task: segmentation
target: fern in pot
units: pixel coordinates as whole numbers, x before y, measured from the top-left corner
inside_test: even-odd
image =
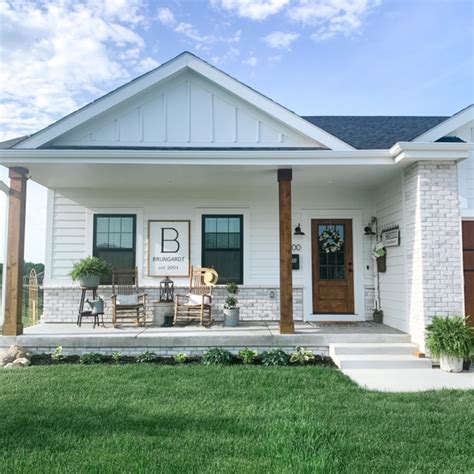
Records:
[[[239,291],[237,284],[231,281],[226,287],[227,295],[225,302],[223,311],[224,315],[224,326],[229,326],[234,327],[238,325],[240,313],[240,309],[237,305],[238,301],[236,297]]]
[[[427,339],[426,344],[432,356],[439,358],[441,369],[450,372],[461,372],[463,365],[463,359],[468,357],[472,349],[474,342],[474,330],[467,323],[467,318],[460,316],[447,317],[441,316],[435,316],[427,329]]]
[[[98,287],[102,277],[105,277],[109,275],[111,271],[110,265],[103,260],[97,257],[89,256],[74,264],[73,268],[70,274],[73,281],[79,281],[80,286],[83,288],[94,289]]]

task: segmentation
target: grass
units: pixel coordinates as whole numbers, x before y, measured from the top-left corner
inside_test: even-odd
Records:
[[[229,473],[402,472],[474,472],[472,441],[474,437],[474,392],[447,391],[412,394],[383,394],[360,389],[337,370],[327,367],[294,367],[270,368],[258,366],[206,367],[198,365],[172,366],[146,364],[116,366],[104,365],[87,367],[75,365],[46,366],[0,372],[0,472],[111,472]]]

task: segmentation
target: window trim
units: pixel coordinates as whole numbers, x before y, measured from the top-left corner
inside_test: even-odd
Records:
[[[234,251],[237,249],[206,249],[205,244],[205,218],[239,218],[240,222],[240,259],[241,273],[239,281],[234,282],[237,284],[242,285],[244,281],[244,218],[244,214],[233,214],[228,213],[224,214],[201,214],[201,265],[204,266],[204,256],[206,251],[218,250],[229,251]]]
[[[94,213],[92,221],[92,231],[93,235],[92,246],[92,255],[95,256],[97,247],[96,243],[97,239],[97,218],[109,218],[113,217],[117,218],[132,218],[133,222],[132,249],[117,248],[112,250],[115,252],[128,252],[132,250],[133,254],[133,268],[135,268],[137,264],[137,245],[136,247],[137,239],[137,214],[105,213]],[[106,251],[111,249],[102,248],[102,251]]]

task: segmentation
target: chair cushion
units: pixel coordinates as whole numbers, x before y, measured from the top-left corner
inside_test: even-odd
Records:
[[[134,294],[130,294],[132,295],[117,295],[116,302],[117,305],[137,305],[138,303],[138,295]]]
[[[208,299],[204,299],[205,296],[207,296],[207,295],[203,295],[191,294],[192,293],[188,294],[188,299],[189,297],[187,304],[190,305],[201,305],[204,301],[204,303],[208,303]]]

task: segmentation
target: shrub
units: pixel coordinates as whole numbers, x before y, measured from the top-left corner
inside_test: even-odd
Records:
[[[64,360],[65,358],[64,353],[63,355],[63,350],[62,346],[57,346],[55,350],[51,355],[51,359],[55,362],[60,362]]]
[[[238,356],[241,360],[242,360],[243,364],[252,364],[258,356],[258,351],[247,348],[243,348],[245,349],[240,350]]]
[[[290,361],[291,363],[295,363],[304,364],[315,359],[315,355],[312,351],[308,350],[301,346],[297,346],[295,352],[291,354]]]
[[[174,361],[179,364],[181,364],[185,363],[187,359],[187,355],[185,353],[181,352],[174,355]]]
[[[105,277],[109,275],[111,271],[110,265],[103,260],[97,257],[90,256],[85,258],[74,264],[70,276],[74,281],[79,280],[84,277],[96,275],[101,277]]]
[[[271,349],[273,350],[263,352],[261,358],[263,365],[268,366],[279,366],[288,365],[290,357],[287,353],[280,349]]]
[[[90,353],[85,353],[81,355],[79,360],[80,364],[88,365],[99,364],[103,362],[104,362],[105,356],[100,353],[92,352]]]
[[[122,358],[122,353],[120,352],[113,352],[112,354],[112,358],[115,363],[118,364],[119,364]]]
[[[444,355],[461,358],[468,357],[474,344],[474,329],[467,324],[467,318],[460,316],[449,317],[437,316],[433,318],[432,322],[427,328],[427,339],[426,344],[431,353],[434,357],[438,357],[443,354]]]
[[[224,349],[220,348],[211,348],[205,352],[203,356],[202,361],[204,365],[218,365],[216,364],[228,365],[233,362],[233,355],[228,351]]]
[[[147,351],[144,352],[136,357],[136,361],[139,363],[151,363],[156,361],[157,359],[157,354],[153,352]]]
[[[238,300],[236,298],[237,293],[238,295],[239,289],[235,282],[231,282],[226,285],[226,287],[227,295],[224,306],[225,309],[233,309],[237,307]]]

